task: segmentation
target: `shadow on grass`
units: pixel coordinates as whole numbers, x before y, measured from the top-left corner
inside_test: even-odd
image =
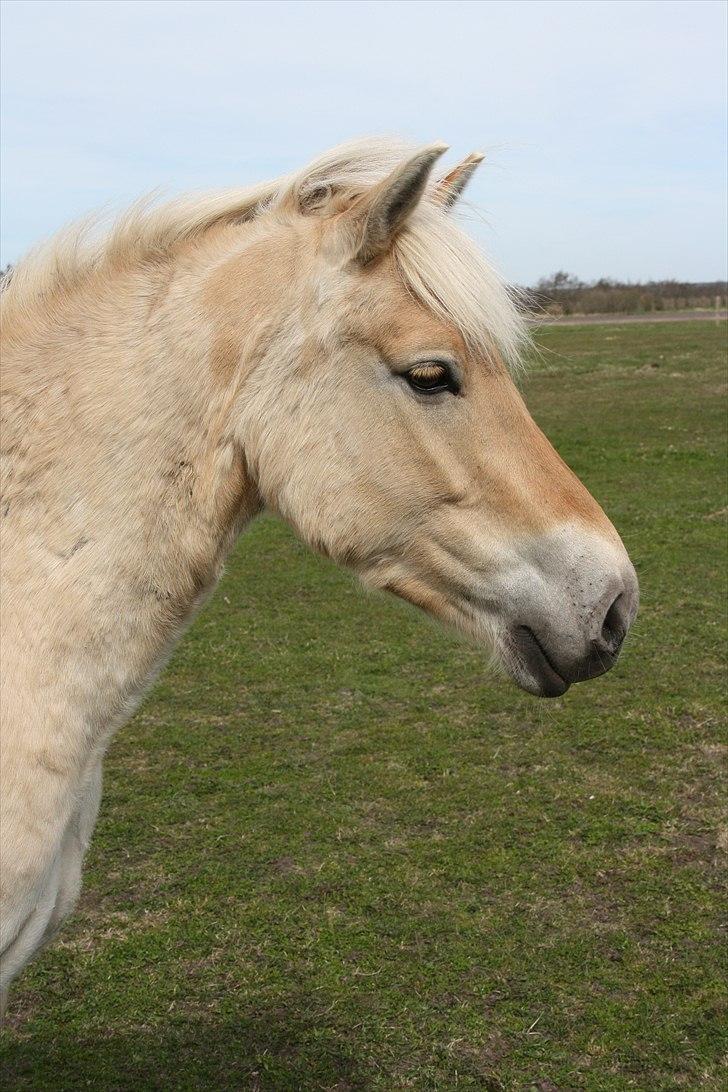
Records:
[[[6,1042],[0,1056],[0,1081],[4,1089],[41,1089],[58,1092],[88,1087],[103,1092],[208,1088],[218,1090],[274,1090],[327,1089],[333,1092],[357,1092],[371,1087],[346,1040],[346,1032],[310,1014],[320,1011],[321,997],[290,995],[275,1006],[249,1014],[219,1016],[210,1014],[168,1017],[170,1022],[157,1027],[143,1025],[124,1033],[100,1030],[84,1037],[69,1029],[68,1034],[48,1033],[34,1021],[25,1026],[22,1040]]]

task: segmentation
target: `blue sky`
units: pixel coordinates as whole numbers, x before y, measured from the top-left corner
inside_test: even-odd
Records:
[[[334,143],[360,135],[389,131],[427,142],[441,138],[451,145],[453,159],[479,147],[488,155],[469,192],[480,211],[471,229],[511,279],[526,284],[561,267],[586,277],[713,279],[726,276],[726,6],[722,0],[658,0],[467,2],[358,2],[351,0],[246,3],[235,0],[111,0],[5,0],[2,6],[2,264],[71,219],[99,206],[119,207],[144,191],[242,185],[293,169]]]

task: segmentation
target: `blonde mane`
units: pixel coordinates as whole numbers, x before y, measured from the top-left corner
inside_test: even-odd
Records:
[[[74,290],[96,273],[171,260],[180,246],[219,225],[250,222],[292,196],[303,197],[313,189],[326,185],[333,192],[362,192],[379,182],[413,152],[413,145],[396,140],[373,138],[343,144],[325,153],[301,171],[248,188],[208,194],[188,195],[160,204],[147,196],[119,216],[107,231],[101,230],[98,216],[69,226],[28,254],[5,280],[2,296],[6,318],[11,312],[25,315],[62,293]],[[472,240],[455,223],[452,216],[435,201],[423,201],[395,242],[395,255],[402,280],[415,297],[438,316],[454,324],[470,346],[479,351],[497,352],[513,367],[518,365],[527,334],[516,291],[504,282]]]

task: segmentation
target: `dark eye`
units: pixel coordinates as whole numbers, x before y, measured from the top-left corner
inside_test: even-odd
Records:
[[[459,387],[457,382],[450,369],[446,365],[439,362],[424,362],[414,366],[403,375],[412,389],[418,392],[428,394],[434,394],[448,391],[452,393],[458,393]]]

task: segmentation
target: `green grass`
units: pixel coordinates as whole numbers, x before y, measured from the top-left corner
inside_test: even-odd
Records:
[[[215,598],[181,644],[167,672],[108,754],[104,800],[79,909],[60,937],[23,975],[13,991],[3,1057],[4,1089],[315,1089],[658,1090],[722,1088],[720,1061],[726,1045],[720,915],[721,852],[728,842],[719,789],[728,747],[722,732],[725,692],[725,327],[697,323],[550,329],[540,335],[541,354],[524,386],[533,413],[618,526],[641,574],[642,608],[632,639],[615,671],[552,702],[537,701],[485,673],[483,656],[389,599],[366,596],[347,575],[308,553],[281,524],[263,519],[241,540]]]

